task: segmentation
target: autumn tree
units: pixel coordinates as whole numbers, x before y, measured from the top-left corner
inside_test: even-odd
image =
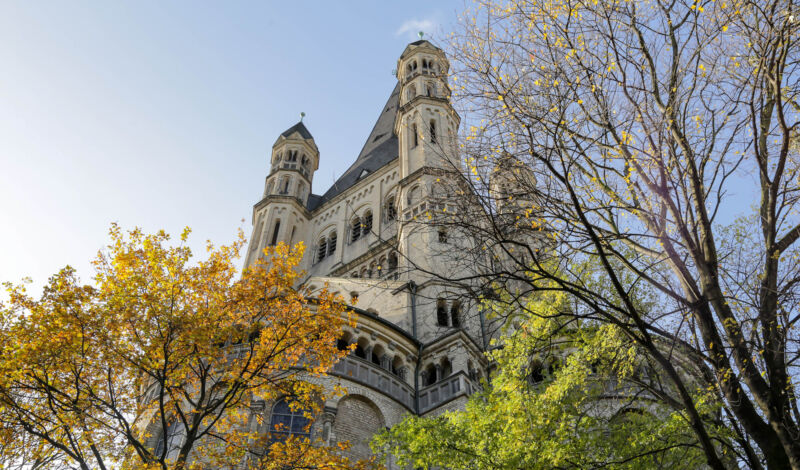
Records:
[[[148,235],[138,229],[125,233],[115,224],[110,231],[111,244],[96,258],[94,284],[84,286],[69,266],[51,278],[38,300],[26,293],[25,286],[7,284],[8,300],[0,309],[0,428],[4,465],[25,468],[229,468],[247,461],[248,468],[348,468],[367,465],[350,463],[341,454],[341,447],[329,448],[308,435],[308,427],[331,391],[321,387],[319,379],[345,352],[337,350],[335,342],[343,326],[351,321],[340,299],[325,290],[311,302],[305,289],[297,287],[301,274],[296,268],[302,254],[302,244],[293,249],[280,245],[267,250],[262,260],[239,276],[235,261],[245,241],[242,236],[229,246],[209,246],[206,260],[193,261],[185,230],[175,245],[164,232]],[[270,429],[264,405],[282,398],[309,423],[302,429]]]
[[[464,159],[440,179],[451,184],[450,210],[431,219],[474,241],[470,247],[457,247],[463,275],[450,270],[446,279],[479,296],[499,289],[511,294],[509,302],[519,311],[529,311],[525,298],[543,290],[559,290],[572,298],[576,307],[556,314],[565,322],[581,320],[616,327],[656,364],[675,388],[677,400],[665,403],[684,416],[711,468],[725,468],[722,452],[696,398],[696,387],[676,366],[675,350],[691,351],[720,404],[728,426],[734,431],[738,462],[753,468],[800,468],[800,413],[797,406],[798,326],[800,157],[797,143],[800,82],[798,67],[798,6],[793,1],[690,1],[481,0],[464,18],[452,42],[454,96],[467,125],[462,148]],[[658,309],[645,312],[630,298],[633,287],[647,286]],[[611,292],[595,289],[599,279],[610,283]]]
[[[510,299],[486,302],[490,314],[513,318],[513,322],[506,322],[502,338],[496,340],[489,356],[498,368],[483,391],[470,397],[465,409],[447,412],[434,418],[410,417],[378,436],[374,448],[394,456],[399,464],[422,468],[465,468],[476,469],[601,468],[618,469],[701,468],[706,459],[682,411],[661,404],[676,399],[675,389],[633,341],[614,325],[564,325],[562,312],[570,308],[568,294],[555,291],[528,299],[525,312],[506,312]],[[708,390],[698,390],[693,397],[698,403],[710,432],[729,462],[733,461],[730,430],[724,425],[717,402]],[[691,354],[676,354],[676,365],[687,378],[697,375]]]

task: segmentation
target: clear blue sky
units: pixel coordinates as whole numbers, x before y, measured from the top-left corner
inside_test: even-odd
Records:
[[[196,1],[90,2],[0,2],[0,281],[17,281],[29,275],[37,287],[65,264],[74,265],[87,283],[92,275],[89,262],[107,240],[107,229],[114,220],[126,228],[140,226],[149,232],[162,228],[177,236],[183,226],[193,227],[193,247],[199,255],[206,238],[218,243],[231,241],[241,225],[249,236],[251,208],[261,195],[270,148],[280,132],[294,124],[305,110],[305,121],[321,151],[321,163],[314,180],[314,192],[320,193],[355,159],[396,80],[391,74],[400,53],[420,29],[436,39],[450,31],[464,5],[463,0],[386,2],[200,2]]]

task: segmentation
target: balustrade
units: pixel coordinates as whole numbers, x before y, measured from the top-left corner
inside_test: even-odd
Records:
[[[388,371],[371,362],[352,356],[347,356],[335,364],[331,373],[368,386],[377,389],[401,403],[410,409],[414,409],[414,393],[412,388],[401,379]]]
[[[464,372],[460,371],[420,390],[419,401],[420,413],[424,413],[460,395],[471,395],[477,388],[467,376]]]

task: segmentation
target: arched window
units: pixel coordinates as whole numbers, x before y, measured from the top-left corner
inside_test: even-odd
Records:
[[[388,258],[388,272],[393,272],[397,269],[398,265],[398,259],[396,254],[395,253],[391,253]]]
[[[374,261],[369,265],[368,274],[370,278],[372,278],[378,275],[378,271],[376,268],[376,264]]]
[[[391,372],[397,376],[401,376],[401,369],[403,366],[403,361],[402,357],[398,354],[393,359],[391,363]],[[403,378],[405,377],[400,377]]]
[[[441,298],[437,300],[436,310],[437,318],[437,322],[438,326],[447,327],[448,325],[448,320],[447,309],[445,300]]]
[[[286,399],[281,399],[273,406],[270,421],[269,433],[271,442],[282,441],[289,437],[290,435],[308,437],[310,436],[310,420],[304,415],[309,411],[299,408],[290,406]]]
[[[396,220],[397,215],[396,211],[394,195],[390,195],[392,196],[387,197],[385,204],[385,220],[388,222]]]
[[[435,96],[434,87],[433,83],[429,82],[426,85],[426,96],[431,97]]]
[[[350,341],[349,343],[348,339],[343,336],[337,340],[337,350],[342,351],[348,351],[349,349]]]
[[[297,197],[302,200],[303,198],[304,200],[305,192],[305,185],[301,182],[298,183],[297,193]]]
[[[290,177],[286,176],[285,175],[281,181],[281,184],[279,192],[279,193],[283,195],[288,195],[291,181]]]
[[[382,364],[382,358],[385,352],[382,346],[377,343],[373,348],[370,360],[373,363],[379,366],[383,365]]]
[[[435,121],[431,120],[429,124],[430,138],[431,136],[431,143],[437,143],[436,126]]]
[[[412,100],[416,95],[416,88],[414,84],[410,84],[408,88],[407,95],[407,100]]]
[[[461,311],[460,313],[461,307],[460,302],[454,301],[451,306],[450,314],[451,318],[451,326],[458,329],[461,325]]]
[[[317,262],[322,261],[327,255],[328,251],[328,247],[326,237],[321,237],[318,243],[317,250]]]
[[[367,359],[367,351],[369,347],[369,342],[365,337],[361,337],[355,342],[357,343],[356,347],[354,351],[354,355],[362,359]]]
[[[280,219],[277,219],[274,226],[273,234],[271,240],[270,245],[275,245],[277,244],[280,227],[280,223],[281,223]]]
[[[289,156],[287,160],[287,161],[292,162],[296,162],[297,160],[297,151],[295,150],[293,150],[289,152]]]
[[[419,187],[417,186],[413,186],[415,187],[410,188],[407,193],[407,204],[410,206],[414,205],[417,202],[419,194]]]
[[[304,154],[303,154],[301,158],[301,163],[303,167],[308,167],[310,161],[308,157]]]
[[[422,60],[422,67],[423,69],[427,69],[428,67],[428,62],[424,57]]]
[[[363,278],[369,278],[368,272],[366,267],[362,267],[360,273],[360,277]]]
[[[423,381],[423,385],[426,386],[432,385],[438,381],[438,376],[436,367],[434,364],[430,364],[423,373],[424,374]]]
[[[470,379],[476,382],[478,381],[478,372],[474,367],[472,360],[468,360],[467,363],[467,367],[468,375]]]
[[[361,236],[361,219],[356,215],[351,222],[351,243],[356,242]]]
[[[330,256],[334,254],[336,250],[337,240],[337,235],[336,231],[332,231],[329,235],[328,240],[327,255]]]
[[[529,367],[530,373],[528,379],[532,385],[537,385],[545,380],[545,372],[544,368],[539,360],[532,360]]]
[[[448,377],[453,374],[452,373],[452,365],[448,358],[444,358],[442,361],[441,366],[441,379],[443,379]]]
[[[368,235],[372,230],[372,226],[373,216],[371,211],[367,210],[364,214],[362,222],[362,236]]]
[[[272,194],[273,189],[274,185],[274,179],[272,179],[268,181],[265,193],[265,195],[269,195]]]
[[[412,123],[411,126],[411,133],[410,138],[411,148],[413,148],[417,147],[418,143],[418,132],[416,123]]]

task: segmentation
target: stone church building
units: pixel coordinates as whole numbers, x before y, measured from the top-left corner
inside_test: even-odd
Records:
[[[326,286],[353,301],[358,326],[343,333],[342,344],[356,343],[357,348],[334,368],[329,379],[348,390],[345,395],[326,405],[324,414],[315,421],[311,432],[330,442],[351,441],[353,457],[371,456],[368,443],[374,434],[400,421],[406,415],[431,415],[463,406],[468,396],[475,390],[487,366],[483,353],[489,343],[482,315],[435,275],[455,267],[448,257],[456,237],[441,228],[418,222],[447,209],[447,203],[436,197],[441,184],[436,170],[456,156],[456,137],[460,118],[451,105],[447,76],[449,64],[443,51],[424,39],[408,44],[397,62],[397,82],[356,160],[322,196],[310,193],[321,154],[309,129],[301,122],[284,131],[273,144],[263,194],[253,209],[253,231],[244,266],[251,265],[268,245],[304,242],[306,249],[302,267],[307,273],[306,285],[316,289]],[[302,416],[294,415],[283,402],[264,404],[271,423],[283,423],[290,429],[301,429]]]

